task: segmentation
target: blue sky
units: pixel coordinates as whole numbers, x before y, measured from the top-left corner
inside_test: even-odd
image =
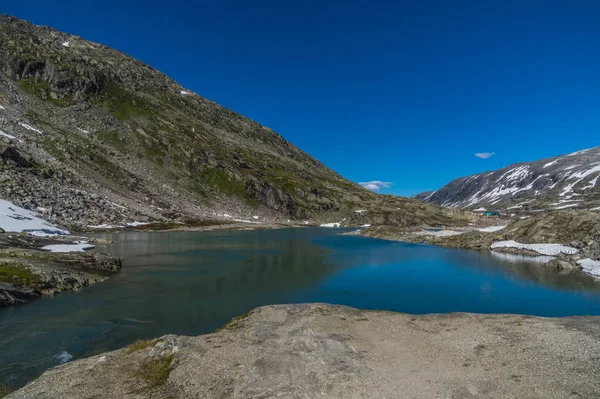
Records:
[[[0,11],[114,47],[160,69],[189,89],[264,124],[348,178],[356,182],[379,181],[394,183],[380,192],[409,195],[436,188],[457,177],[494,169],[516,162],[533,160],[600,145],[600,1],[427,1],[261,1],[106,1],[64,0],[59,3],[37,0],[3,2]],[[476,157],[474,153],[495,153],[486,159]]]

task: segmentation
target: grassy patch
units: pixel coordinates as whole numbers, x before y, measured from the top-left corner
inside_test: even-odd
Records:
[[[33,286],[37,284],[40,280],[40,276],[32,272],[27,268],[23,266],[19,266],[14,264],[0,264],[0,281],[1,281],[16,285],[29,286]]]
[[[5,385],[0,385],[0,399],[5,397],[14,391],[15,390],[10,387]]]
[[[93,167],[105,175],[112,177],[116,180],[121,181],[125,180],[125,176],[123,172],[120,167],[113,163],[97,152],[90,152],[88,155],[89,158]]]
[[[138,351],[142,350],[151,346],[153,346],[161,340],[159,339],[154,339],[150,340],[139,340],[135,342],[127,347],[126,352],[128,354]]]
[[[148,391],[164,385],[167,381],[171,372],[174,359],[174,354],[161,359],[153,359],[146,362],[135,372],[135,376],[142,380],[144,384],[144,387],[138,391],[140,392]]]
[[[223,326],[219,328],[214,331],[215,333],[218,332],[229,329],[235,329],[241,327],[240,322],[248,317],[252,310],[250,310],[246,312],[233,318],[227,323]]]
[[[245,184],[242,182],[230,176],[226,171],[221,168],[207,168],[201,171],[197,177],[199,181],[206,185],[223,194],[232,195],[242,198],[250,205],[254,207],[258,206],[258,202],[249,196],[245,189]]]
[[[149,118],[151,118],[154,112],[151,103],[139,96],[130,93],[114,82],[109,82],[105,88],[105,105],[111,110],[113,114],[118,120],[123,121],[130,119],[133,116],[143,116]]]
[[[52,90],[50,84],[44,81],[37,81],[32,77],[30,78],[24,79],[19,82],[20,87],[25,91],[38,97],[60,107],[66,107],[71,105],[71,101],[67,99],[61,98],[54,98],[51,96]]]
[[[107,144],[119,151],[123,153],[127,153],[127,144],[122,138],[118,131],[109,131],[107,132],[100,132],[94,133],[98,138]]]

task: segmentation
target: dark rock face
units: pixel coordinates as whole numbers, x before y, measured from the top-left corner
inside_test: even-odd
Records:
[[[527,210],[545,210],[573,208],[589,209],[600,205],[600,147],[528,163],[514,164],[498,170],[457,179],[436,191],[419,194],[415,198],[439,205],[471,209],[486,207],[490,210],[506,209],[512,213]]]
[[[14,162],[15,165],[21,167],[32,167],[32,164],[16,147],[9,146],[5,147],[0,147],[0,157],[5,160]]]
[[[27,302],[32,299],[36,298],[40,296],[40,294],[34,290],[34,289],[15,285],[3,282],[0,281],[0,308],[8,306],[22,304]]]

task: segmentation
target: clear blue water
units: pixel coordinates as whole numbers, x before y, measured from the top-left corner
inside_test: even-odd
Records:
[[[21,306],[0,310],[0,384],[20,386],[47,368],[68,360],[87,356],[122,347],[140,339],[155,337],[168,333],[194,335],[211,332],[235,316],[257,306],[279,303],[326,302],[368,309],[384,309],[418,314],[449,312],[514,313],[547,316],[600,315],[600,283],[582,273],[563,275],[532,262],[501,258],[483,252],[390,242],[356,236],[339,235],[340,229],[288,229],[267,231],[152,233],[118,233],[104,235],[114,241],[109,247],[97,249],[123,257],[123,271],[107,281],[78,292],[67,292]]]

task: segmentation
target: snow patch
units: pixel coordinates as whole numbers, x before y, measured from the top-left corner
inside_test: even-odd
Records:
[[[554,160],[554,161],[547,163],[542,167],[545,168],[553,165],[558,163],[558,160]]]
[[[88,134],[89,134],[89,131],[78,127],[77,129],[83,133]]]
[[[41,232],[49,234],[65,235],[70,233],[69,232],[61,229],[38,217],[34,212],[18,207],[10,202],[5,200],[0,199],[0,228],[1,228],[8,232],[26,232],[30,233],[35,232]]]
[[[589,258],[584,258],[586,259],[581,259],[577,261],[577,264],[581,267],[584,272],[592,275],[598,277],[600,277],[600,261],[596,261]]]
[[[130,227],[134,227],[146,225],[150,224],[145,222],[141,222],[133,221],[135,222],[127,223],[125,224]]]
[[[180,94],[185,95],[189,95],[189,92],[182,90],[181,89]]]
[[[600,211],[600,207],[595,207],[597,208],[592,208],[588,210],[592,211]]]
[[[557,255],[561,253],[568,254],[574,254],[579,251],[575,248],[558,244],[525,244],[519,243],[513,240],[508,240],[506,241],[501,241],[493,243],[490,248],[492,249],[503,248],[508,248],[523,249],[532,251],[542,255],[546,255],[553,256]]]
[[[464,231],[446,230],[433,231],[431,230],[423,230],[425,231],[421,231],[414,233],[417,235],[424,235],[440,237],[445,237],[459,235],[466,233]]]
[[[16,137],[8,134],[4,132],[1,129],[0,132],[0,136],[5,137],[9,139],[16,139]]]
[[[583,149],[585,150],[581,150],[570,154],[564,155],[567,156],[573,156],[582,154],[590,150],[591,149]]]
[[[0,106],[0,110],[5,110],[5,107],[1,105]]]
[[[101,224],[99,225],[90,225],[86,226],[89,228],[98,229],[110,229],[115,228],[114,226],[107,224]]]
[[[587,186],[583,187],[584,191],[586,189],[594,188],[596,186],[597,182],[600,177],[600,173],[599,175],[595,177],[595,178],[591,180]]]
[[[371,227],[371,224],[365,224],[360,227],[364,228]]]
[[[367,212],[367,210],[356,210],[355,213],[360,213],[358,214],[362,213]]]
[[[53,233],[49,233],[42,231],[31,231],[33,232],[28,232],[29,235],[40,237],[54,237],[62,235],[63,234]]]
[[[61,44],[61,45],[65,47],[70,47],[70,41],[66,41]]]
[[[557,210],[564,209],[572,207],[578,206],[581,204],[577,204],[578,203],[574,204],[569,204],[555,207],[554,209]]]
[[[494,232],[499,231],[508,226],[506,225],[502,225],[500,226],[491,226],[483,228],[482,228],[475,229],[481,232]]]
[[[487,210],[485,207],[481,207],[476,209],[472,210],[475,212],[483,212]]]
[[[336,222],[338,223],[329,223],[321,224],[320,227],[335,228],[339,228],[341,224],[341,222]]]
[[[244,223],[255,224],[262,224],[261,222],[248,220],[240,219],[233,219],[233,221]]]
[[[79,243],[77,244],[58,244],[46,245],[40,249],[45,250],[51,252],[62,252],[60,253],[69,252],[84,252],[85,250],[94,248],[95,246],[90,244],[84,243]]]
[[[43,132],[42,131],[31,126],[27,124],[23,123],[19,123],[19,125],[28,130],[30,130],[38,133],[39,134],[43,134]]]

